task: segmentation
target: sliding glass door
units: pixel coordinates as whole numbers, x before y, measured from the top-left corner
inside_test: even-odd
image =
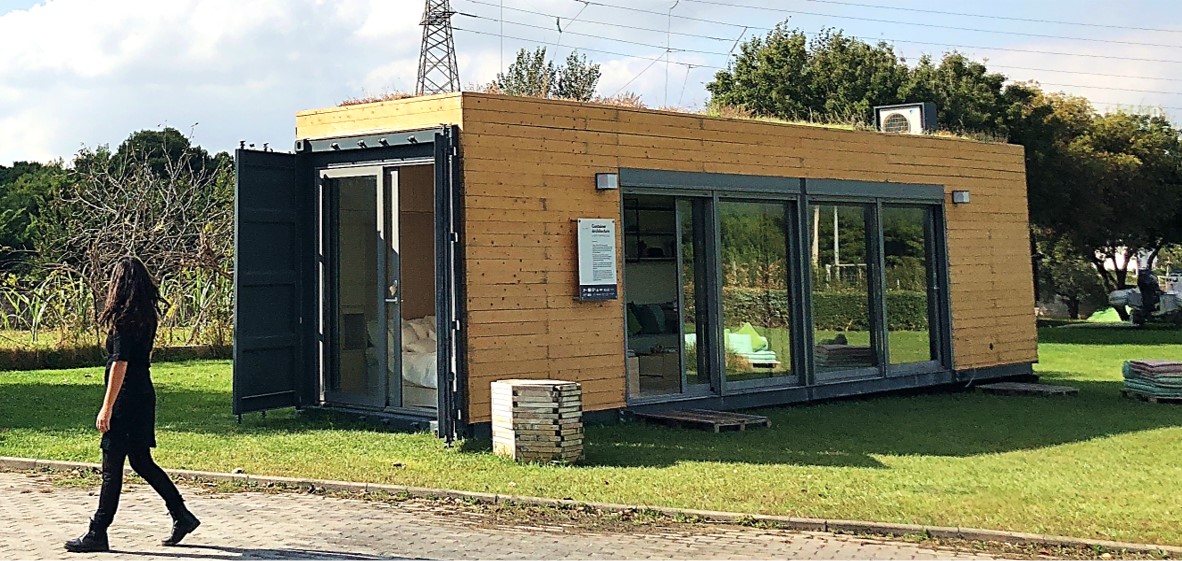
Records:
[[[730,388],[783,384],[792,376],[793,314],[794,305],[789,288],[792,282],[791,225],[795,217],[794,203],[780,201],[772,202],[735,200],[723,200],[718,203],[721,278],[720,290],[723,329],[720,352],[724,358],[725,382]]]
[[[818,381],[873,376],[880,374],[877,301],[875,251],[877,236],[873,227],[873,206],[861,203],[817,204],[810,205],[812,310],[813,326],[813,358],[815,377]]]
[[[628,395],[632,400],[686,394],[708,395],[712,388],[708,355],[704,352],[711,337],[706,328],[710,321],[710,307],[703,304],[708,264],[699,257],[708,254],[705,234],[709,216],[709,200],[700,198],[637,195],[624,197],[624,292],[627,333],[627,361]]]
[[[886,191],[861,184],[844,185],[822,182],[832,193],[748,192],[720,187],[663,196],[653,191],[626,193],[623,199],[624,286],[627,330],[629,400],[670,399],[714,394],[731,395],[806,385],[863,381],[892,376],[947,370],[951,356],[940,187],[921,185],[923,195],[907,202],[880,195]]]
[[[892,370],[897,370],[896,366],[939,361],[940,354],[936,327],[940,325],[938,303],[939,299],[937,270],[934,264],[937,260],[936,245],[935,211],[932,207],[909,206],[882,206],[882,221],[885,287],[883,291],[887,318],[887,353]]]

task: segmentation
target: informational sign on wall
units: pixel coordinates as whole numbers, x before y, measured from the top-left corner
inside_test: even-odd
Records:
[[[579,274],[579,299],[592,301],[599,300],[613,300],[618,298],[617,289],[618,281],[617,266],[616,226],[613,219],[577,219],[577,227]]]

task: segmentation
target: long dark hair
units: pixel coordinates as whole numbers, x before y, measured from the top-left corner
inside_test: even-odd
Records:
[[[130,331],[138,335],[149,337],[154,336],[157,327],[162,301],[158,287],[142,261],[135,257],[129,256],[119,259],[114,265],[109,283],[104,309],[98,317],[99,324],[111,330],[117,329]]]

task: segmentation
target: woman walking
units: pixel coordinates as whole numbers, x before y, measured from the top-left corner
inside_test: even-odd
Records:
[[[155,447],[155,393],[150,377],[150,356],[158,324],[160,299],[158,288],[142,262],[135,257],[124,257],[115,264],[110,281],[104,309],[99,318],[99,324],[108,330],[106,348],[108,355],[105,377],[106,393],[95,425],[102,434],[102,483],[97,510],[85,535],[67,542],[64,547],[71,552],[89,552],[108,551],[107,529],[113,521],[119,502],[125,460],[164,500],[173,520],[171,535],[163,541],[163,545],[176,545],[183,537],[197,528],[201,522],[186,509],[178,489],[151,457],[150,448]]]

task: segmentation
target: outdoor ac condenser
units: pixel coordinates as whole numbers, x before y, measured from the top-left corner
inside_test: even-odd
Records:
[[[874,107],[875,115],[878,128],[881,132],[904,134],[921,134],[935,131],[937,121],[935,104],[931,102],[914,103]]]

